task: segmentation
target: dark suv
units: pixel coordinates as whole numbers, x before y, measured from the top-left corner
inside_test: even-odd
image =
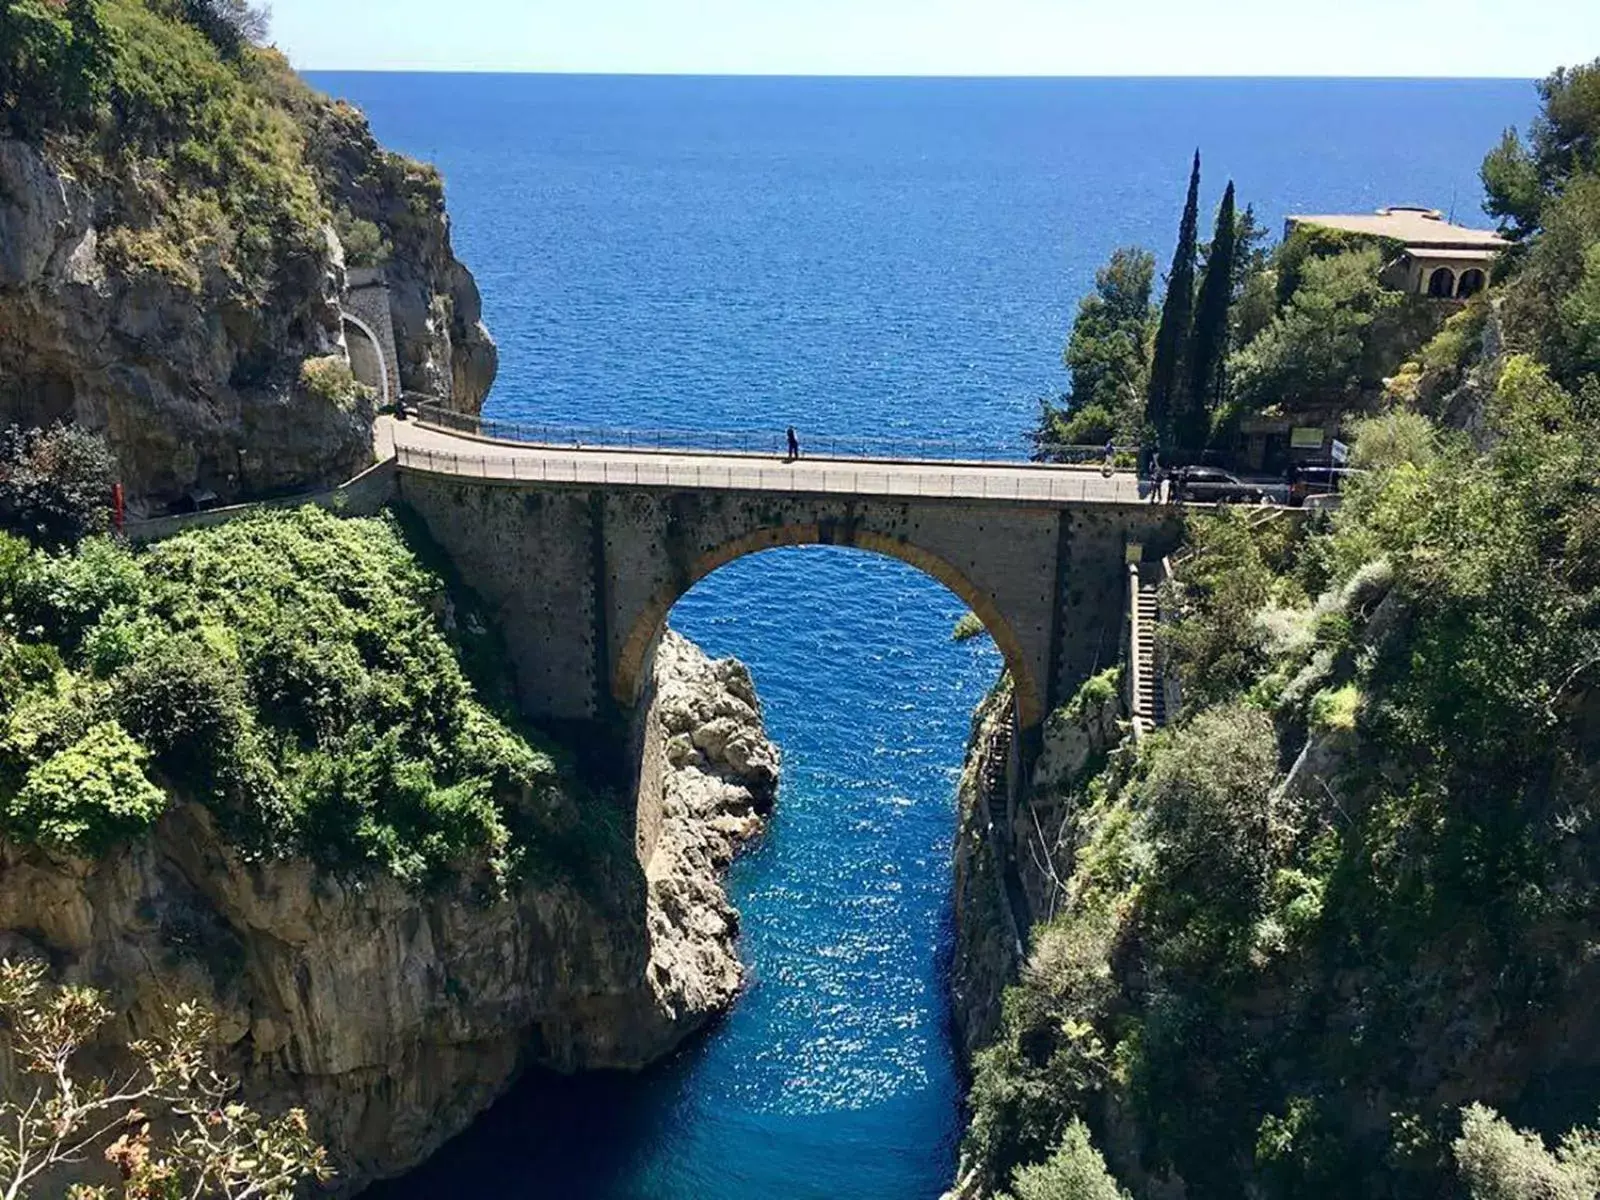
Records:
[[[1172,478],[1172,501],[1177,502],[1259,502],[1266,498],[1267,493],[1261,486],[1246,482],[1220,468],[1204,466],[1191,466],[1177,469]]]

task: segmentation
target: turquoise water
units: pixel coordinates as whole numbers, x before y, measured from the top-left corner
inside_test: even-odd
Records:
[[[1192,148],[1203,148],[1208,207],[1231,175],[1271,229],[1290,211],[1366,210],[1382,203],[1426,203],[1475,217],[1478,159],[1504,126],[1532,115],[1528,84],[1478,81],[965,81],[322,75],[317,83],[364,106],[386,144],[438,162],[446,177],[458,253],[476,272],[503,362],[490,413],[549,422],[869,434],[1021,441],[1041,396],[1064,384],[1058,353],[1077,300],[1112,247],[1134,241],[1169,256]],[[703,581],[672,612],[673,624],[716,654],[736,654],[752,666],[786,769],[768,839],[735,867],[730,887],[743,914],[752,988],[729,1017],[675,1060],[639,1077],[528,1081],[414,1176],[373,1193],[396,1199],[482,1194],[636,1200],[927,1200],[949,1182],[961,1120],[940,972],[949,942],[948,886],[954,786],[971,709],[999,670],[992,647],[948,642],[962,605],[902,563],[829,547],[770,551],[730,565]]]

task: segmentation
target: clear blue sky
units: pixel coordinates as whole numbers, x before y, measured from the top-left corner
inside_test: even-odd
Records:
[[[1238,74],[1542,76],[1555,66],[1600,55],[1600,0],[1157,0],[331,0],[274,0],[274,38],[300,68],[679,73],[1048,75]]]

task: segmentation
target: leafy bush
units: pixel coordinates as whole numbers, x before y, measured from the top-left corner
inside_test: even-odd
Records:
[[[112,45],[102,21],[100,5],[93,0],[68,0],[63,4],[44,0],[9,0],[0,7],[0,125],[19,138],[36,139],[52,126],[75,129],[89,122],[106,91]]]
[[[1580,1128],[1568,1132],[1556,1154],[1551,1153],[1537,1134],[1517,1131],[1493,1110],[1476,1103],[1462,1110],[1462,1133],[1452,1147],[1460,1177],[1472,1200],[1592,1200],[1600,1191],[1600,1133]]]
[[[1431,421],[1420,414],[1402,409],[1355,421],[1349,431],[1351,438],[1351,466],[1367,470],[1386,470],[1405,464],[1420,468],[1426,468],[1437,456],[1439,444],[1438,433]]]
[[[1214,514],[1189,519],[1191,554],[1181,567],[1181,579],[1164,598],[1164,605],[1178,617],[1157,631],[1169,663],[1179,672],[1186,697],[1198,703],[1233,696],[1267,664],[1267,636],[1257,616],[1271,603],[1295,603],[1304,599],[1289,573],[1300,551],[1300,529],[1288,521],[1255,526],[1245,511],[1223,508]]]
[[[1287,844],[1292,844],[1299,831],[1282,827],[1283,814],[1269,802],[1278,774],[1277,738],[1271,719],[1260,710],[1231,704],[1205,710],[1167,735],[1168,744],[1156,747],[1137,793],[1148,812],[1148,836],[1153,848],[1152,873],[1142,896],[1158,959],[1176,967],[1213,969],[1250,948],[1255,922],[1264,907],[1268,884]]]
[[[1234,396],[1247,410],[1258,411],[1278,406],[1289,412],[1350,402],[1365,385],[1379,382],[1364,378],[1363,369],[1374,322],[1381,313],[1406,303],[1404,296],[1384,289],[1377,279],[1384,261],[1376,249],[1363,249],[1306,261],[1302,280],[1272,324],[1228,361]]]
[[[90,534],[106,531],[110,527],[112,492],[117,466],[103,438],[73,425],[60,425],[47,429],[27,429],[13,426],[0,435],[0,528],[19,534],[43,546],[56,547],[74,544]]]
[[[382,266],[391,258],[392,246],[379,227],[372,221],[353,216],[348,209],[342,209],[337,215],[335,225],[338,236],[343,247],[347,266],[372,268]]]
[[[34,626],[64,648],[75,651],[89,630],[111,613],[123,614],[138,607],[144,598],[145,578],[138,563],[126,549],[105,537],[87,539],[76,551],[33,556],[15,591],[15,614],[24,626]]]
[[[167,805],[166,797],[143,773],[148,754],[114,721],[93,725],[83,737],[30,771],[20,791],[5,805],[4,816],[8,832],[59,849],[91,856],[102,854],[120,841],[139,835],[155,822]]]
[[[355,379],[348,360],[339,354],[305,359],[300,367],[300,385],[306,392],[326,404],[348,411],[364,401],[370,402],[374,396],[374,390]]]
[[[1021,1168],[1015,1175],[1012,1190],[1016,1200],[1127,1200],[1127,1196],[1107,1170],[1104,1160],[1091,1142],[1087,1129],[1081,1121],[1070,1123],[1060,1144],[1044,1163]]]
[[[419,885],[455,869],[481,870],[503,885],[536,848],[539,866],[569,873],[616,849],[607,821],[591,822],[604,838],[579,824],[560,789],[549,752],[487,709],[461,666],[465,657],[484,665],[484,695],[510,696],[503,654],[462,599],[447,604],[444,586],[411,551],[394,519],[339,520],[318,508],[247,516],[217,528],[189,531],[136,556],[104,539],[89,539],[74,553],[25,555],[6,616],[49,643],[50,661],[32,662],[32,645],[0,641],[0,683],[11,703],[0,729],[0,791],[68,748],[87,722],[114,716],[168,785],[216,810],[234,841],[253,853],[305,853],[337,868],[373,867]],[[452,606],[460,615],[451,644],[434,615]],[[24,837],[43,827],[43,816],[13,828]],[[56,793],[36,793],[32,810],[62,800]]]
[[[152,640],[112,681],[113,710],[124,727],[153,753],[161,771],[199,793],[218,785],[219,769],[237,754],[248,735],[244,688],[236,666],[195,634],[163,636]]]

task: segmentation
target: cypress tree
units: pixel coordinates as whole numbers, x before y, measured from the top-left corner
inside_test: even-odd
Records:
[[[1197,298],[1189,364],[1189,381],[1182,409],[1174,415],[1178,447],[1188,450],[1202,449],[1209,433],[1210,417],[1221,398],[1229,334],[1229,310],[1233,289],[1237,231],[1234,186],[1230,180],[1218,211],[1216,224]]]
[[[1186,204],[1180,224],[1178,243],[1167,279],[1167,291],[1155,342],[1145,415],[1161,441],[1170,443],[1173,439],[1175,418],[1184,408],[1183,395],[1187,387],[1186,364],[1194,304],[1194,288],[1200,156],[1196,149]]]

